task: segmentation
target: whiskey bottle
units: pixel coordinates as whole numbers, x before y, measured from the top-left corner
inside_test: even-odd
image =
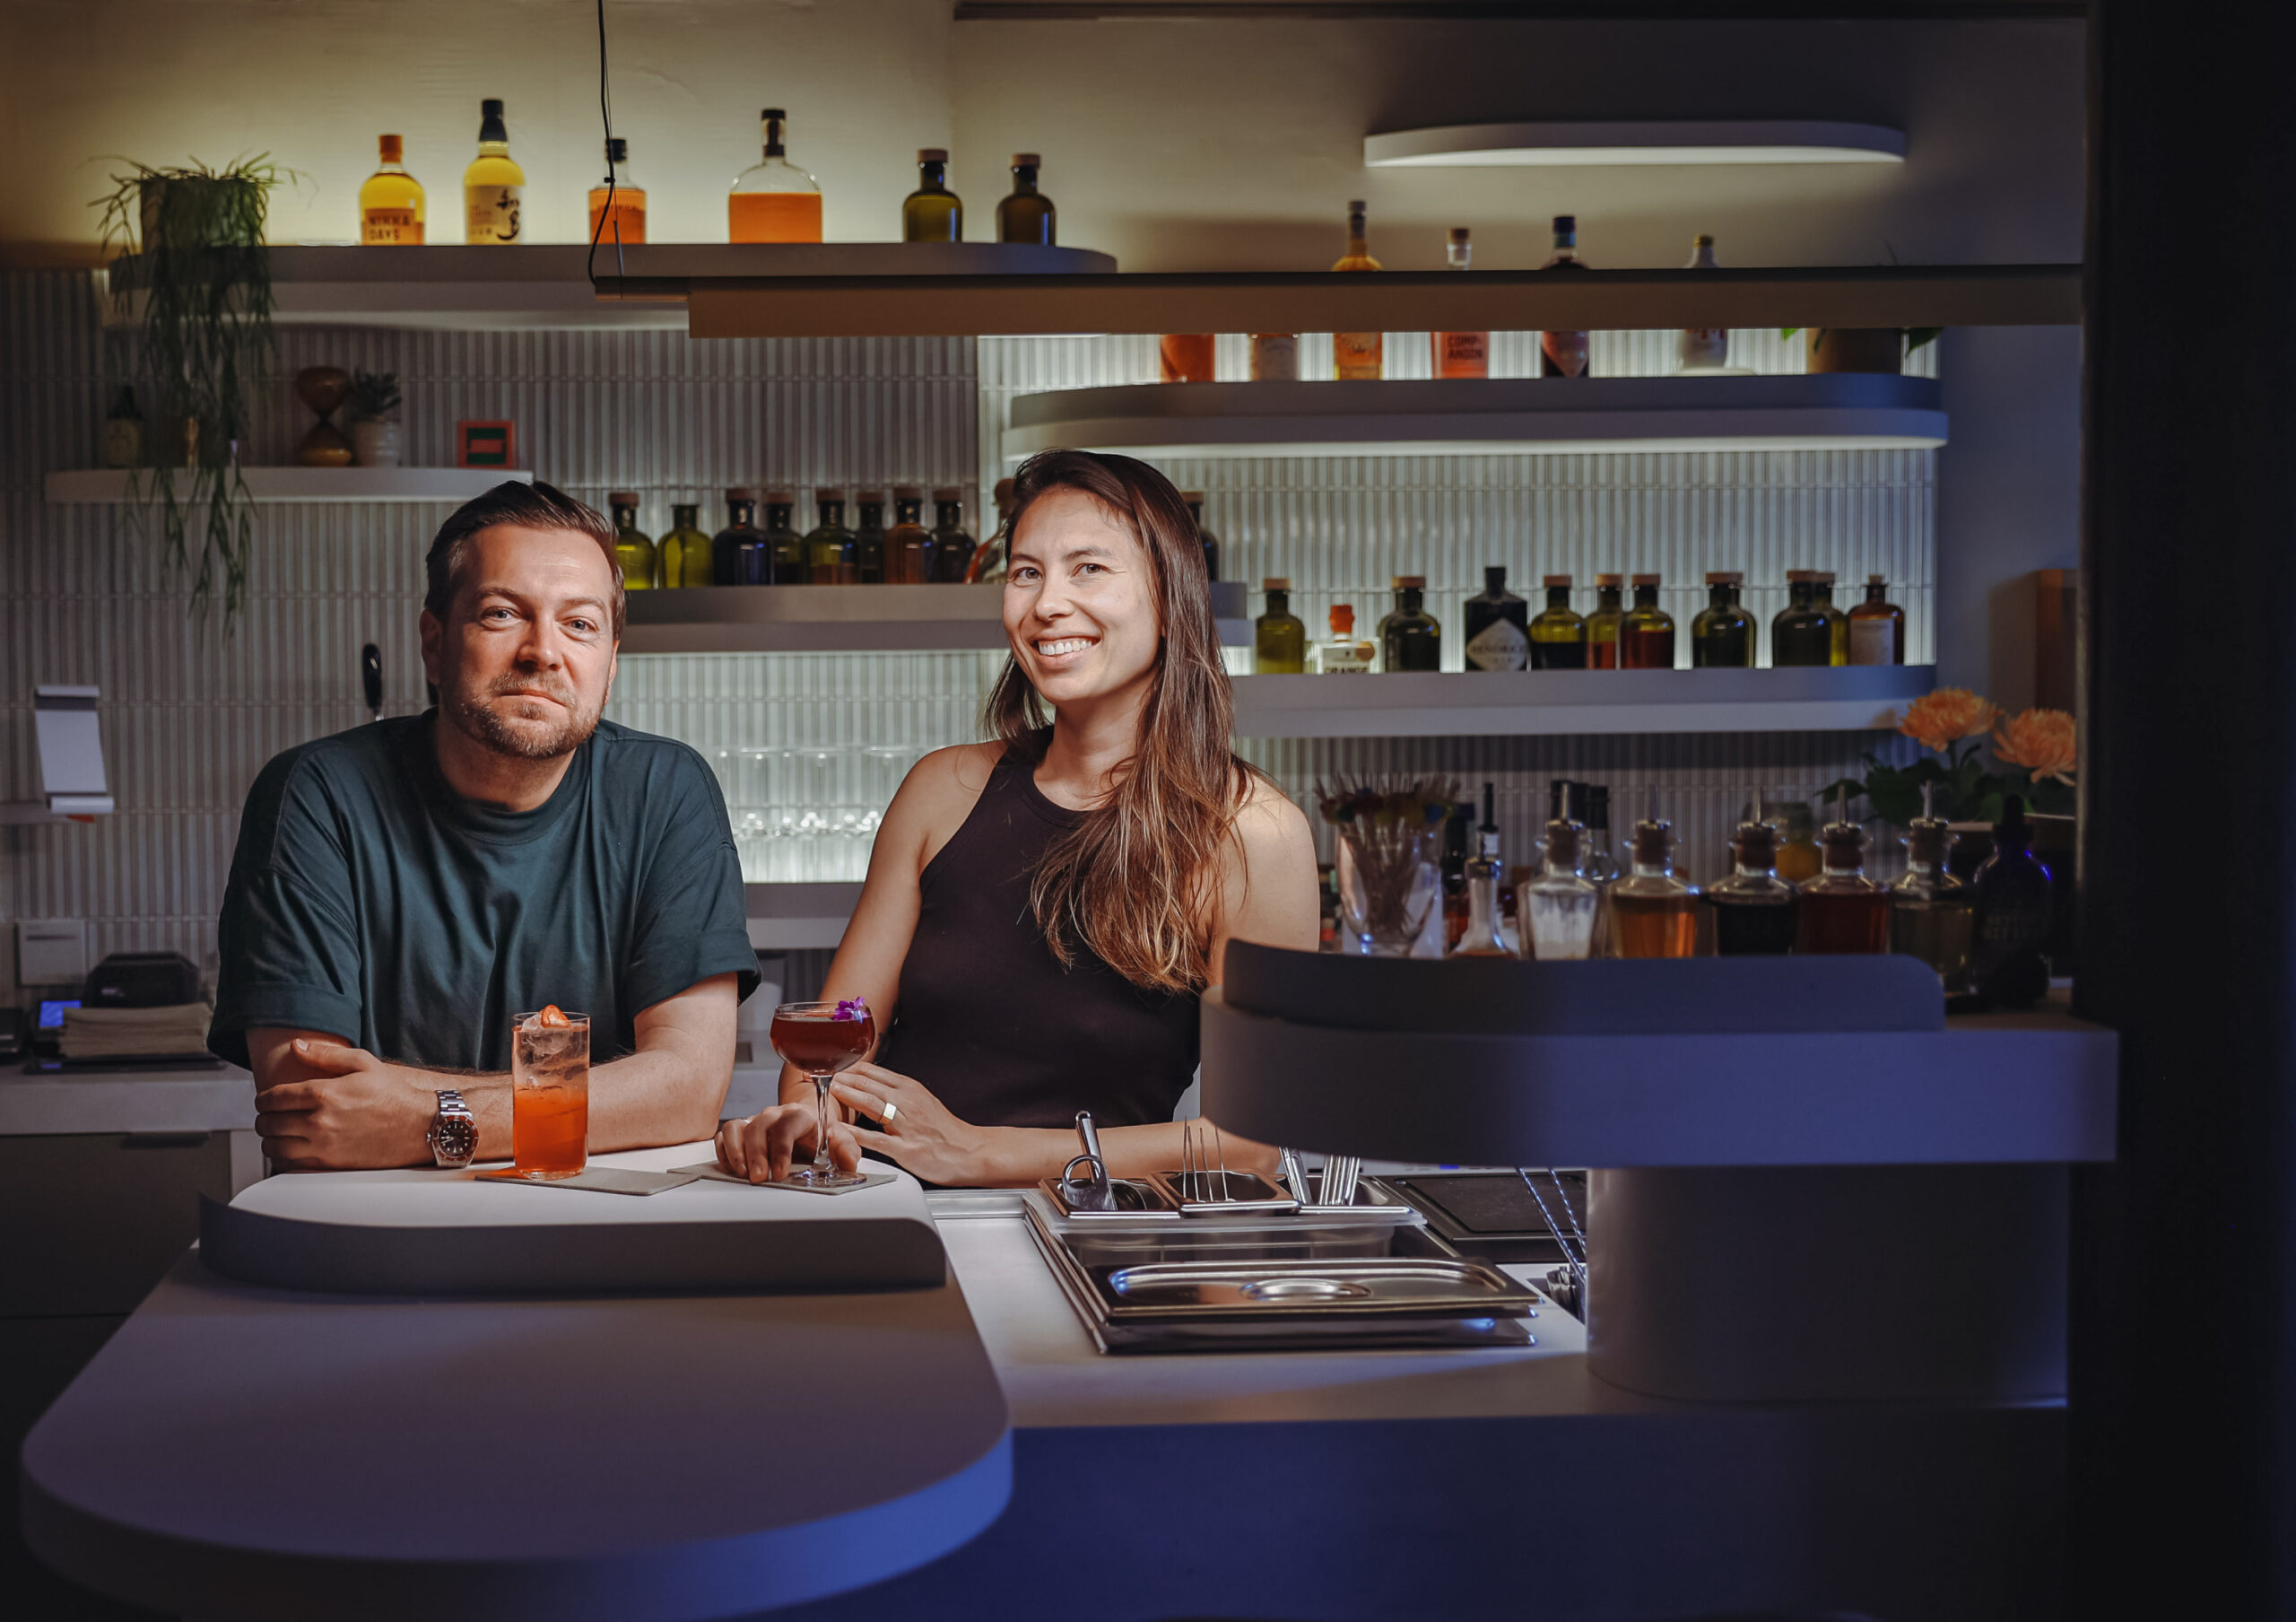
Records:
[[[1249,334],[1248,377],[1252,381],[1294,381],[1298,379],[1298,334]]]
[[[855,502],[857,516],[854,527],[854,556],[857,580],[863,584],[884,583],[886,528],[883,520],[885,496],[882,490],[872,489],[857,492]]]
[[[933,545],[931,534],[920,522],[925,496],[922,489],[903,485],[893,490],[894,521],[884,536],[883,579],[888,583],[913,584],[926,583],[932,580]]]
[[[637,518],[641,498],[636,493],[618,491],[609,495],[609,508],[614,529],[614,554],[625,590],[650,589],[659,586],[659,556],[653,540],[638,528]]]
[[[397,134],[379,136],[379,168],[361,187],[359,197],[361,244],[378,246],[419,246],[424,243],[425,200],[423,188],[403,167],[403,140]]]
[[[1723,327],[1693,327],[1682,330],[1678,342],[1678,371],[1684,373],[1719,371],[1727,368],[1729,331]],[[1714,253],[1714,237],[1701,233],[1694,238],[1692,255],[1685,268],[1692,270],[1711,270],[1719,268]]]
[[[1334,378],[1342,380],[1378,380],[1382,377],[1384,334],[1379,332],[1334,333]],[[1366,204],[1361,199],[1349,203],[1348,250],[1332,266],[1335,272],[1376,272],[1383,267],[1369,252],[1366,228]]]
[[[1539,961],[1586,960],[1592,951],[1601,896],[1598,888],[1581,875],[1579,865],[1580,842],[1585,831],[1577,822],[1558,818],[1546,823],[1542,874],[1518,887],[1518,909],[1526,955]]]
[[[1619,635],[1623,618],[1622,604],[1623,576],[1614,573],[1599,573],[1596,578],[1596,608],[1587,617],[1587,668],[1613,669],[1619,667]]]
[[[1505,589],[1506,570],[1500,566],[1485,566],[1485,591],[1464,602],[1465,668],[1470,671],[1511,671],[1523,669],[1533,650],[1526,603]]]
[[[822,197],[816,178],[788,161],[783,141],[787,114],[778,108],[761,110],[763,156],[761,162],[742,172],[728,194],[728,241],[735,244],[799,242],[817,243],[822,240]]]
[[[1378,632],[1383,672],[1436,671],[1440,668],[1440,626],[1423,608],[1424,576],[1395,576],[1392,582],[1395,597],[1394,609],[1381,620]]]
[[[1159,349],[1160,379],[1162,383],[1208,382],[1215,381],[1215,334],[1169,334],[1161,336]]]
[[[998,480],[994,488],[996,521],[995,532],[976,549],[965,572],[966,583],[1003,581],[1006,572],[1006,554],[1009,544],[1011,516],[1014,503],[1014,481],[1009,477]]]
[[[1790,600],[1773,618],[1770,628],[1771,665],[1775,667],[1802,667],[1830,665],[1831,661],[1831,627],[1823,612],[1815,606],[1813,571],[1789,571],[1787,576]]]
[[[1738,603],[1744,576],[1737,571],[1717,572],[1705,575],[1709,593],[1709,605],[1694,618],[1692,630],[1692,667],[1754,667],[1757,629],[1751,615]]]
[[[497,99],[483,100],[478,155],[466,169],[464,179],[465,208],[465,243],[473,245],[515,245],[522,242],[522,203],[525,180],[523,170],[509,156],[503,102]]]
[[[845,523],[846,493],[842,489],[824,488],[814,491],[818,520],[816,528],[804,537],[809,583],[820,585],[857,584],[857,540]]]
[[[1488,376],[1490,333],[1483,332],[1438,332],[1431,334],[1432,375],[1438,379],[1483,379]],[[1470,268],[1471,247],[1469,228],[1452,228],[1447,248],[1447,266],[1452,271],[1466,271]]]
[[[1052,200],[1039,190],[1039,154],[1014,153],[1012,159],[1013,192],[1000,202],[997,211],[997,240],[1001,242],[1049,246],[1056,245],[1056,210]]]
[[[1535,669],[1584,669],[1587,666],[1588,628],[1587,621],[1570,607],[1574,578],[1567,574],[1550,574],[1543,578],[1546,606],[1528,627],[1530,667]]]
[[[1549,331],[1540,333],[1539,376],[1576,378],[1589,375],[1589,333],[1583,331]],[[1552,221],[1553,253],[1541,267],[1544,271],[1576,272],[1588,268],[1577,256],[1575,215],[1556,215]]]
[[[1972,976],[1978,995],[1995,1007],[2012,1008],[2029,1007],[2048,994],[2049,968],[2044,951],[2053,920],[2053,889],[2050,872],[2031,851],[2031,831],[2022,796],[2005,795],[2002,819],[1993,826],[1993,853],[1979,867],[1972,882],[1975,897]]]
[[[1328,612],[1329,640],[1316,644],[1309,651],[1309,672],[1315,674],[1361,674],[1372,672],[1377,664],[1378,650],[1374,643],[1355,634],[1354,611],[1349,604],[1334,605]]]
[[[729,522],[712,540],[712,583],[718,585],[765,585],[771,580],[767,536],[756,528],[757,497],[752,490],[735,488],[726,491]]]
[[[607,246],[642,244],[646,240],[647,193],[631,179],[628,170],[628,142],[619,135],[605,142],[607,170],[612,183],[593,187],[588,193],[589,232],[587,240],[594,244]]]
[[[1831,596],[1836,577],[1832,571],[1812,571],[1812,606],[1826,618],[1828,665],[1845,666],[1848,663],[1848,628],[1847,615],[1834,605]]]
[[[1466,919],[1460,936],[1452,947],[1452,955],[1465,956],[1511,956],[1515,955],[1504,936],[1500,897],[1505,874],[1500,857],[1500,831],[1495,822],[1493,785],[1486,782],[1483,788],[1482,819],[1476,829],[1476,852],[1465,866]]]
[[[810,566],[803,534],[794,528],[794,513],[797,500],[794,492],[784,489],[766,490],[761,506],[763,536],[766,546],[768,579],[775,585],[796,585],[809,582]]]
[[[1702,899],[1713,917],[1716,951],[1718,955],[1782,955],[1792,950],[1798,929],[1800,892],[1775,872],[1776,831],[1770,824],[1757,819],[1739,824],[1733,838],[1734,872],[1707,887]]]
[[[1203,523],[1203,510],[1205,501],[1205,493],[1199,491],[1185,491],[1180,493],[1196,525],[1201,543],[1202,554],[1208,581],[1216,582],[1221,579],[1222,550],[1218,538]]]
[[[1906,841],[1909,871],[1892,887],[1891,951],[1921,959],[1938,973],[1944,992],[1950,997],[1968,990],[1972,955],[1975,893],[1947,869],[1952,837],[1948,823],[1929,815],[1928,792],[1925,785],[1924,815],[1911,822]]]
[[[1609,900],[1617,955],[1623,958],[1677,958],[1692,956],[1697,933],[1699,893],[1674,875],[1672,856],[1673,838],[1669,823],[1648,817],[1634,825],[1631,874],[1610,886]]]
[[[961,201],[946,185],[947,152],[944,149],[929,148],[918,150],[919,184],[902,204],[902,240],[909,242],[938,241],[956,242],[963,240],[963,213]]]
[[[938,487],[932,492],[937,520],[931,534],[932,546],[929,579],[939,583],[962,583],[977,547],[974,539],[962,525],[962,490],[959,487]]]
[[[1877,574],[1868,576],[1863,601],[1848,611],[1848,661],[1854,665],[1902,665],[1905,661],[1905,615],[1902,608],[1888,601],[1888,587],[1884,577]]]
[[[1821,834],[1822,868],[1819,876],[1800,885],[1800,916],[1795,951],[1806,955],[1881,954],[1888,952],[1892,898],[1889,891],[1863,874],[1866,836],[1861,827],[1845,818],[1827,824]]]
[[[1619,661],[1621,668],[1673,669],[1675,665],[1676,626],[1671,616],[1657,606],[1662,577],[1653,573],[1632,575],[1633,604],[1621,620],[1618,636]]]
[[[1290,581],[1287,578],[1268,578],[1263,583],[1266,609],[1255,624],[1255,672],[1258,674],[1304,674],[1306,667],[1306,629],[1303,622],[1289,611]]]
[[[674,528],[657,542],[658,565],[662,587],[677,589],[712,585],[714,571],[711,537],[698,527],[699,503],[676,503],[673,505]]]

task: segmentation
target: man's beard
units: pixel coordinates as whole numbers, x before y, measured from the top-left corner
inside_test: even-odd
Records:
[[[571,753],[593,736],[604,707],[584,712],[574,691],[564,680],[511,676],[498,678],[476,693],[458,683],[441,691],[440,708],[460,731],[484,748],[508,757],[541,761],[556,759]],[[517,726],[508,721],[483,701],[534,690],[546,692],[566,707],[565,719],[555,727],[538,734],[531,725]]]

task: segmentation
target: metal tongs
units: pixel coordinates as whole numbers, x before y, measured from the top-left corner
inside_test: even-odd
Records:
[[[1083,1110],[1076,1113],[1075,1123],[1083,1152],[1067,1162],[1061,1173],[1059,1195],[1071,1211],[1114,1212],[1118,1209],[1110,1179],[1091,1112]],[[1078,1166],[1089,1167],[1089,1175],[1077,1176]]]

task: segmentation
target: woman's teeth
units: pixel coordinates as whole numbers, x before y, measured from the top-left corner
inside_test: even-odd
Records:
[[[1039,640],[1036,645],[1040,657],[1055,658],[1082,651],[1092,646],[1095,639],[1084,638],[1067,638],[1057,640]]]

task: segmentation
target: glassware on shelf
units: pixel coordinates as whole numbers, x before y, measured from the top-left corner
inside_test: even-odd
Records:
[[[846,1000],[795,1002],[777,1006],[770,1026],[770,1040],[776,1055],[807,1076],[814,1086],[817,1124],[833,1121],[828,1086],[832,1077],[866,1058],[875,1046],[876,1032],[873,1016],[859,998]],[[835,1164],[829,1151],[826,1129],[815,1132],[815,1152],[809,1165],[791,1167],[787,1182],[816,1188],[849,1188],[865,1181],[862,1173],[844,1172]]]
[[[1865,876],[1863,869],[1867,838],[1862,827],[1844,817],[1825,825],[1820,840],[1823,865],[1818,876],[1800,885],[1800,920],[1794,948],[1801,955],[1881,954],[1888,952],[1892,897],[1889,890]]]
[[[727,525],[712,540],[712,581],[718,586],[770,584],[767,537],[756,526],[757,498],[754,491],[736,487],[725,492],[728,512]]]
[[[963,213],[961,200],[946,186],[947,151],[927,147],[918,152],[919,179],[918,187],[903,200],[901,215],[903,240],[907,242],[962,241]]]
[[[1038,182],[1041,159],[1036,153],[1014,153],[1012,159],[1013,192],[999,203],[997,210],[998,242],[1052,246],[1056,245],[1057,213],[1052,200],[1039,190]]]
[[[1534,652],[1527,605],[1506,588],[1506,570],[1501,566],[1484,566],[1485,590],[1462,603],[1465,638],[1463,668],[1469,671],[1511,671],[1523,669]]]
[[[814,177],[787,160],[783,139],[787,117],[782,109],[764,109],[761,113],[763,144],[763,160],[738,176],[728,196],[729,241],[735,244],[822,241],[822,205],[821,189]]]
[[[1389,672],[1439,671],[1441,639],[1439,624],[1423,610],[1424,576],[1393,576],[1395,607],[1380,623],[1378,632],[1382,671]]]
[[[425,195],[422,187],[403,166],[403,138],[396,134],[378,136],[379,168],[360,188],[361,243],[372,246],[422,246],[425,240]]]
[[[1306,627],[1289,609],[1290,580],[1279,577],[1264,580],[1265,610],[1255,624],[1255,674],[1303,674],[1306,667]]]
[[[883,580],[888,583],[919,584],[932,580],[933,545],[931,534],[920,522],[925,493],[916,486],[899,486],[893,490],[894,523],[885,533],[883,546]]]
[[[1624,576],[1615,573],[1599,573],[1596,577],[1596,607],[1587,617],[1587,668],[1601,669],[1619,668],[1619,633],[1623,620],[1622,597]]]
[[[1588,666],[1588,622],[1570,607],[1574,579],[1566,573],[1544,576],[1545,606],[1528,626],[1528,654],[1531,669],[1583,669]]]
[[[1718,955],[1783,955],[1792,951],[1798,929],[1800,893],[1776,872],[1777,830],[1758,814],[1739,824],[1731,842],[1735,865],[1732,875],[1707,886],[1702,898],[1714,920],[1715,949]]]
[[[1909,868],[1892,888],[1891,951],[1921,959],[1936,972],[1947,997],[1969,990],[1972,960],[1975,891],[1948,870],[1952,837],[1948,823],[1931,815],[1930,785],[1925,785],[1923,815],[1911,823],[1905,841]]]
[[[1376,643],[1355,634],[1355,616],[1352,605],[1339,604],[1329,608],[1327,617],[1330,634],[1328,640],[1318,642],[1309,652],[1309,670],[1314,674],[1365,674],[1376,669],[1378,651]]]
[[[1602,892],[1580,872],[1580,851],[1585,828],[1577,822],[1560,817],[1546,824],[1541,875],[1518,886],[1518,914],[1526,955],[1539,961],[1584,960],[1592,955]]]
[[[1342,380],[1378,380],[1383,376],[1383,332],[1334,333],[1334,378]],[[1349,205],[1348,245],[1346,252],[1332,266],[1335,272],[1378,272],[1383,267],[1369,252],[1366,228],[1366,203],[1361,200],[1352,200]]]
[[[1352,939],[1359,955],[1410,956],[1439,902],[1442,888],[1436,859],[1441,830],[1439,824],[1413,827],[1398,824],[1383,826],[1340,825],[1335,842],[1341,927]]]
[[[1544,378],[1577,378],[1589,375],[1590,339],[1587,331],[1552,331],[1540,333],[1538,377]],[[1543,271],[1572,273],[1587,268],[1576,253],[1576,223],[1574,215],[1555,215],[1552,220],[1552,256],[1540,267]]]
[[[854,527],[854,557],[857,580],[863,584],[883,583],[885,579],[885,527],[883,521],[885,498],[883,491],[872,489],[857,492],[855,501],[857,515]]]
[[[674,589],[707,586],[713,583],[714,563],[711,537],[698,527],[699,503],[673,503],[674,528],[657,543],[660,585]]]
[[[509,156],[502,100],[483,100],[478,154],[466,168],[464,179],[465,210],[465,243],[473,245],[514,245],[523,242],[522,204],[525,178],[523,170]]]
[[[1488,331],[1473,332],[1437,332],[1431,334],[1432,375],[1439,379],[1483,379],[1488,376],[1490,335]],[[1472,249],[1469,228],[1451,228],[1447,247],[1447,268],[1462,273],[1470,269]]]
[[[1692,632],[1692,667],[1753,667],[1756,662],[1757,630],[1752,617],[1739,604],[1744,574],[1736,571],[1711,571],[1705,576],[1709,594],[1709,606],[1693,618]]]
[[[1714,372],[1728,370],[1729,330],[1726,327],[1696,327],[1683,329],[1678,339],[1678,371],[1684,373]],[[1694,238],[1692,255],[1685,268],[1695,270],[1711,270],[1719,268],[1715,254],[1713,235],[1700,234]]]
[[[1635,824],[1631,850],[1631,873],[1611,886],[1608,898],[1617,955],[1622,958],[1680,958],[1692,955],[1696,946],[1699,892],[1674,875],[1672,825],[1655,817],[1647,817]]]
[[[1476,829],[1476,854],[1465,864],[1466,918],[1464,930],[1452,950],[1453,956],[1512,956],[1516,954],[1504,937],[1500,897],[1505,871],[1500,857],[1500,833],[1494,815],[1494,786],[1487,781],[1483,787],[1482,818]]]
[[[1657,606],[1662,577],[1655,573],[1632,575],[1633,604],[1620,622],[1618,635],[1619,661],[1621,668],[1675,668],[1676,626],[1672,617]]]
[[[1906,615],[1903,609],[1889,601],[1887,580],[1880,574],[1868,575],[1863,601],[1848,611],[1848,663],[1862,666],[1902,666],[1905,661]]]
[[[628,175],[628,140],[619,136],[606,140],[604,151],[608,172],[613,181],[611,187],[601,183],[588,192],[588,236],[586,240],[602,247],[642,244],[646,241],[647,194]]]
[[[804,535],[794,528],[796,493],[787,489],[769,489],[764,493],[762,507],[767,571],[770,583],[778,585],[804,584],[810,580],[810,561],[804,547]]]
[[[617,492],[609,494],[609,506],[614,530],[614,557],[622,575],[625,590],[649,589],[661,585],[658,552],[654,541],[638,528],[637,519],[641,499],[635,493]]]
[[[931,580],[942,583],[961,583],[965,580],[977,543],[963,526],[963,493],[961,487],[945,486],[932,491],[937,519],[932,533]]]

